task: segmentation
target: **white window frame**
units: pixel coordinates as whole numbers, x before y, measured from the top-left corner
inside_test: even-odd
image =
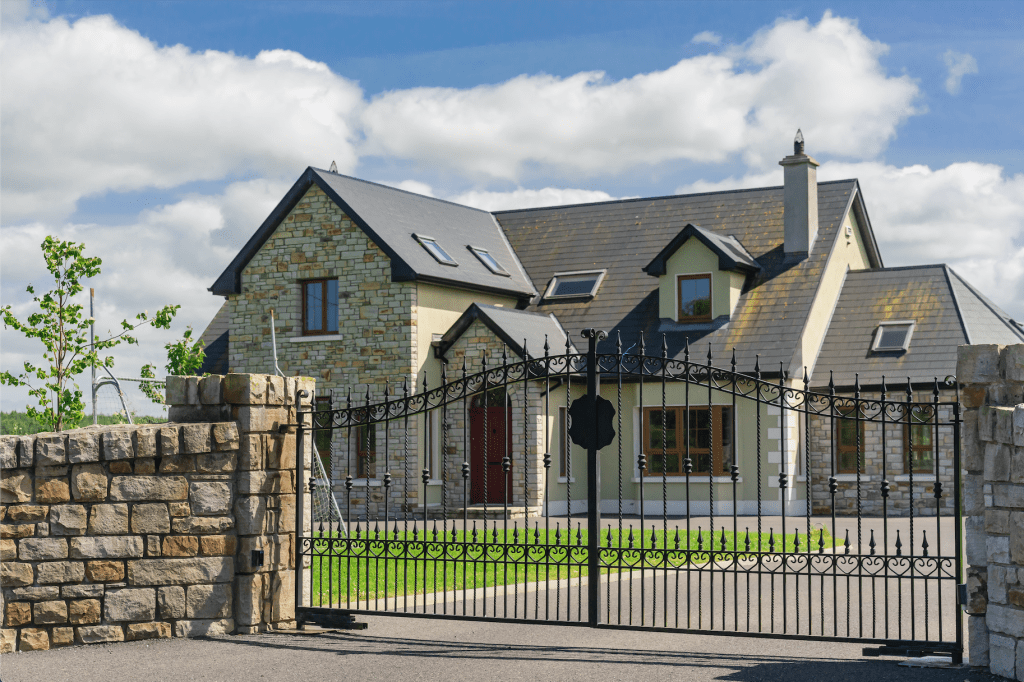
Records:
[[[511,275],[497,260],[487,249],[468,245],[467,247],[488,270],[493,274],[506,277],[511,277]]]
[[[429,423],[424,434],[424,442],[423,463],[430,471],[431,477],[428,481],[428,485],[440,485],[442,480],[439,476],[440,462],[440,410],[428,411],[426,418]]]
[[[560,272],[554,273],[542,298],[545,300],[571,298],[594,298],[607,274],[607,269],[595,269],[582,271]],[[554,295],[553,293],[557,287],[560,278],[568,278],[598,275],[595,284],[590,293],[580,294],[570,294]]]
[[[414,232],[413,237],[438,263],[448,266],[456,267],[460,264],[438,243],[437,239],[429,236],[416,234]],[[432,245],[441,253],[447,256],[448,260],[444,260],[427,245]]]
[[[916,327],[916,321],[912,320],[896,320],[892,321],[880,322],[876,330],[871,349],[872,352],[890,352],[907,351],[911,342],[912,337]],[[908,326],[907,334],[902,347],[881,347],[880,343],[886,327],[894,327],[897,326]]]

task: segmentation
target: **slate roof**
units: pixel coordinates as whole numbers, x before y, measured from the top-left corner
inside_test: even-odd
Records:
[[[556,319],[551,315],[477,303],[473,303],[469,307],[443,336],[437,351],[442,355],[456,342],[475,320],[482,322],[502,340],[516,356],[524,357],[524,342],[531,357],[543,357],[545,341],[549,344],[551,355],[559,355],[566,352],[565,346],[567,338],[565,331]],[[571,348],[569,352],[577,352],[570,339]]]
[[[930,383],[956,373],[957,345],[969,343],[1024,343],[1024,332],[1015,332],[1004,313],[977,293],[946,265],[923,266],[854,271],[848,273],[821,350],[811,384],[819,387],[828,384],[828,370],[832,370],[836,386],[846,387],[853,386],[856,373],[862,386],[878,386],[883,375],[890,389],[901,389],[909,378],[912,383]],[[907,352],[874,352],[870,350],[879,322],[912,319],[916,324]]]
[[[289,212],[314,183],[318,186],[390,257],[393,280],[398,281],[418,280],[439,282],[464,288],[515,295],[525,300],[537,293],[492,215],[485,211],[310,167],[303,174],[210,289],[215,294],[224,295],[240,292],[240,273]],[[436,238],[438,244],[458,262],[457,268],[439,263],[412,237],[413,233]],[[469,245],[487,250],[511,276],[492,274],[469,249]]]
[[[583,328],[594,327],[609,332],[609,339],[600,346],[601,352],[613,352],[617,332],[628,349],[644,331],[649,354],[660,354],[661,330],[666,331],[670,356],[681,357],[685,340],[703,361],[710,343],[715,356],[724,360],[735,347],[739,370],[752,369],[757,353],[766,374],[792,359],[826,261],[848,210],[854,208],[873,266],[882,266],[855,179],[818,184],[819,232],[809,257],[788,257],[784,254],[783,187],[776,187],[497,212],[497,218],[534,283],[542,290],[555,272],[608,268],[600,292],[590,301],[538,301],[527,309],[554,314],[574,340]],[[642,270],[689,223],[720,236],[735,238],[761,267],[749,277],[731,320],[720,319],[708,325],[682,327],[675,323],[663,325],[658,315],[658,282]]]
[[[199,338],[204,342],[204,348],[205,356],[203,364],[199,370],[200,374],[227,374],[229,369],[230,312],[226,300]]]

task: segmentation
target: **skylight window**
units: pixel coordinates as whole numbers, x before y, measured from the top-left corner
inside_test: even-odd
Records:
[[[908,351],[915,325],[915,321],[893,321],[880,323],[875,334],[872,351]]]
[[[487,250],[472,246],[467,246],[485,266],[494,274],[502,276],[510,277],[510,275]]]
[[[458,266],[457,261],[453,258],[438,244],[434,238],[426,236],[417,235],[413,234],[414,237],[435,260],[444,265],[454,266]]]
[[[606,274],[606,269],[596,271],[587,271],[558,273],[554,275],[544,296],[545,299],[594,297],[598,289]]]

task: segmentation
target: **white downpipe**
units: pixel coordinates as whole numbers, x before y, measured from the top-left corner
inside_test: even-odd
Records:
[[[276,336],[274,316],[274,310],[272,307],[270,310],[271,332],[274,364],[274,368],[278,376],[284,377],[283,373],[280,369],[278,365],[276,342]]]

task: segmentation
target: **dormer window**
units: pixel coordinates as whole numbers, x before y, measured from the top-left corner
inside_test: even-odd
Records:
[[[908,351],[910,342],[916,323],[912,321],[896,321],[880,323],[876,332],[871,350],[878,352]]]
[[[475,255],[488,270],[494,274],[507,277],[510,277],[510,275],[487,250],[472,246],[468,246],[469,250]]]
[[[677,292],[678,302],[677,311],[678,315],[677,320],[684,323],[706,323],[712,321],[711,294],[711,275],[707,274],[677,275]]]
[[[606,269],[596,271],[583,271],[559,273],[555,273],[544,295],[543,299],[594,297],[606,273]]]
[[[434,238],[426,236],[413,234],[413,236],[433,258],[443,265],[458,266],[457,261],[451,256],[438,244]]]

